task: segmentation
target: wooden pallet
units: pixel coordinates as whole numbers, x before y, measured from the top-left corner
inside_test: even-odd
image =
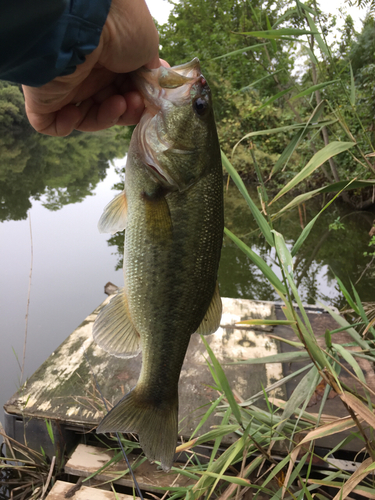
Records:
[[[178,476],[174,473],[167,473],[158,468],[156,464],[152,464],[147,460],[137,467],[136,466],[139,456],[134,454],[129,454],[128,458],[139,486],[142,490],[160,492],[160,488],[170,487],[174,481],[173,486],[179,486],[183,487],[194,483],[194,481],[182,475]],[[115,456],[113,451],[98,447],[79,444],[66,464],[64,469],[67,474],[84,478],[88,477],[101,468],[110,460]],[[134,484],[132,479],[129,473],[123,474],[128,468],[123,459],[111,466],[95,476],[95,480],[102,482],[110,481],[116,484],[133,488]]]
[[[134,500],[133,496],[117,493],[110,491],[106,491],[101,489],[83,486],[76,492],[71,496],[67,497],[66,495],[71,491],[71,489],[74,485],[71,483],[58,480],[53,487],[49,494],[46,498],[46,500],[66,500],[66,498],[70,498],[74,500]]]

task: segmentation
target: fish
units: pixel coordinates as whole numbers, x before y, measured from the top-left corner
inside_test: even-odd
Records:
[[[93,326],[93,336],[96,343],[111,355],[128,358],[142,352],[141,372],[135,388],[122,398],[103,419],[97,428],[97,433],[119,432],[137,434],[140,445],[150,462],[159,461],[165,471],[170,470],[174,460],[178,431],[178,385],[181,369],[191,336],[195,332],[205,335],[215,332],[219,326],[222,312],[222,307],[217,278],[224,228],[222,162],[209,85],[201,72],[199,60],[195,57],[191,62],[170,68],[162,67],[150,70],[143,68],[135,73],[134,81],[145,102],[145,110],[131,138],[125,169],[124,191],[115,197],[105,208],[98,224],[100,232],[114,233],[125,229],[124,256],[124,285],[99,314]]]

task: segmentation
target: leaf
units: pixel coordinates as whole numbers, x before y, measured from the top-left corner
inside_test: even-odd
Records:
[[[331,308],[320,302],[317,303],[326,310],[336,321],[340,325],[347,328],[348,333],[353,339],[362,349],[366,351],[370,350],[369,346],[367,343],[349,323],[341,316],[331,309]]]
[[[316,367],[314,365],[310,370],[300,381],[288,400],[281,416],[282,421],[280,423],[277,427],[275,431],[276,434],[279,433],[284,426],[289,417],[295,413],[299,407],[303,402],[308,403],[320,377],[320,375]]]
[[[275,30],[256,31],[248,32],[242,32],[236,33],[243,35],[269,39],[282,39],[286,36],[300,36],[308,34],[314,34],[318,31],[310,31],[301,29],[293,28],[282,28]]]
[[[278,212],[278,216],[286,211],[287,211],[319,194],[324,193],[328,193],[335,192],[343,190],[348,190],[359,189],[369,187],[373,187],[375,184],[375,180],[371,181],[358,180],[354,180],[352,183],[348,184],[348,181],[340,181],[306,193],[297,196],[289,203]],[[348,189],[344,189],[346,185]]]
[[[281,293],[286,294],[286,290],[285,287],[270,267],[266,264],[267,263],[237,237],[229,230],[225,227],[224,231],[227,236],[247,255],[262,272],[275,288],[281,292]]]
[[[284,487],[288,484],[290,475],[291,475],[295,462],[298,456],[299,452],[303,445],[311,441],[329,436],[349,429],[355,427],[355,423],[350,416],[344,418],[338,419],[333,422],[319,426],[318,428],[311,431],[305,436],[299,444],[295,447],[290,455],[288,470],[285,479],[284,483]]]
[[[212,61],[227,57],[234,56],[234,55],[243,54],[243,52],[247,51],[248,50],[254,50],[260,47],[263,47],[269,43],[270,42],[265,42],[267,43],[263,43],[250,46],[246,47],[233,51],[229,52],[225,54],[211,59]]]
[[[305,240],[309,234],[313,226],[319,217],[341,193],[344,190],[342,190],[334,196],[323,208],[306,226],[301,233],[301,234],[295,243],[291,251],[292,256],[294,257]],[[347,184],[350,185],[350,182]]]
[[[318,151],[311,159],[305,167],[283,188],[279,192],[270,203],[270,205],[281,197],[310,175],[320,166],[326,161],[330,158],[345,151],[349,149],[356,144],[352,142],[344,142],[334,141],[325,146],[322,150]]]
[[[195,445],[199,445],[209,441],[212,441],[218,438],[220,438],[237,431],[240,427],[237,425],[222,425],[217,428],[210,431],[200,436],[193,441],[195,441]]]
[[[239,407],[235,399],[232,391],[229,385],[228,380],[220,364],[216,358],[212,350],[203,336],[201,334],[201,338],[204,344],[209,355],[218,379],[221,386],[222,391],[224,392],[229,404],[236,419],[239,424],[242,425],[242,419]]]
[[[315,56],[315,55],[311,49],[307,46],[303,45],[304,50],[305,49],[309,56],[312,63],[316,65],[318,64],[318,62]]]
[[[290,352],[286,352],[258,358],[252,358],[244,360],[233,362],[229,364],[257,364],[276,363],[280,363],[291,362],[303,359],[309,358],[309,354],[305,351],[294,351]]]
[[[327,47],[322,38],[313,20],[307,11],[306,7],[304,5],[305,15],[308,21],[310,28],[312,31],[314,35],[314,37],[317,42],[322,53],[326,55],[327,56],[329,56],[329,52]]]
[[[307,133],[307,131],[298,131],[284,150],[279,157],[272,170],[269,177],[270,178],[276,173],[280,170],[284,163],[288,161],[291,156],[305,133]]]
[[[243,140],[254,137],[258,136],[282,133],[286,132],[290,130],[305,130],[306,128],[311,129],[320,128],[324,126],[327,126],[332,124],[337,123],[338,119],[332,120],[323,120],[319,122],[315,123],[310,122],[311,118],[315,115],[312,115],[309,120],[309,121],[305,123],[301,123],[279,127],[273,129],[269,129],[251,132],[242,137],[236,144],[233,148],[232,152],[232,156],[233,156],[237,147]]]
[[[305,124],[299,124],[304,126],[302,130],[296,134],[280,156],[273,168],[271,172],[270,177],[280,169],[286,158],[286,164],[287,162],[302,139],[307,133],[309,129],[319,127],[327,126],[333,123],[328,123],[324,120],[320,122],[316,123],[324,110],[325,102],[324,100],[318,104]]]
[[[340,279],[335,274],[335,278],[338,284],[340,289],[349,305],[359,316],[359,312],[356,305],[353,300],[348,291]]]
[[[199,424],[198,425],[190,437],[190,441],[194,436],[204,424],[212,413],[214,412],[216,408],[221,402],[225,395],[221,395],[215,402],[211,404],[209,408],[205,414],[200,420]]]
[[[310,94],[322,88],[324,88],[335,83],[341,81],[337,79],[332,81],[320,83],[321,84],[314,85],[303,91],[294,96],[290,99],[291,101]]]
[[[290,274],[292,275],[293,269],[293,265],[292,256],[289,250],[286,245],[283,236],[278,232],[272,229],[275,239],[275,244],[277,252],[284,269]]]
[[[375,414],[366,406],[355,396],[349,392],[343,391],[343,393],[339,395],[341,399],[365,421],[372,427],[375,428]]]
[[[280,69],[263,77],[253,82],[247,86],[243,87],[238,91],[236,92],[239,92],[247,90],[252,87],[254,87],[259,83],[266,79],[279,73],[282,71],[284,71],[284,69]],[[264,45],[266,44],[261,44]]]
[[[258,108],[257,107],[257,111],[259,111],[267,106],[271,104],[276,100],[280,98],[286,94],[291,92],[291,91],[293,87],[291,87],[289,88],[279,92],[275,95],[273,96],[264,103]]]
[[[207,475],[216,478],[245,487],[250,485],[251,484],[249,480],[238,477],[219,474],[211,472],[203,472],[203,475]]]
[[[246,320],[239,322],[235,323],[237,324],[258,325],[287,325],[296,324],[296,322],[295,321],[285,320],[275,320],[269,319],[271,320],[265,319],[249,319],[251,320]]]
[[[370,457],[365,460],[351,476],[346,482],[342,488],[336,495],[333,500],[341,500],[347,498],[348,496],[359,483],[368,475],[369,471],[366,471],[366,469],[373,461],[371,457]]]
[[[267,27],[268,31],[272,31],[272,28],[269,19],[268,15],[266,13],[266,19]],[[274,51],[275,51],[276,53],[277,47],[276,43],[274,39],[271,39],[271,44]]]
[[[268,223],[255,204],[249,195],[245,185],[239,175],[235,169],[231,164],[225,154],[222,151],[221,154],[223,165],[235,183],[248,205],[260,229],[266,240],[270,246],[274,246],[273,236],[269,227]]]
[[[355,85],[353,72],[351,62],[349,62],[350,74],[351,79],[350,96],[350,102],[353,107],[355,106]]]

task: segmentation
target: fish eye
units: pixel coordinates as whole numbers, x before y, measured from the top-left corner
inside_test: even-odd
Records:
[[[199,116],[201,116],[205,115],[209,108],[209,103],[204,98],[200,97],[198,97],[193,103],[193,108],[196,113]]]

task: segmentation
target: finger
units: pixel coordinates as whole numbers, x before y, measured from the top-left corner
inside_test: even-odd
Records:
[[[111,96],[100,104],[95,103],[93,100],[89,100],[83,103],[79,106],[81,109],[83,117],[79,124],[75,128],[81,131],[96,131],[108,128],[116,124],[122,115],[126,112],[127,104],[124,96],[119,95]]]
[[[47,135],[56,136],[64,136],[69,135],[82,118],[80,110],[75,105],[67,105],[60,111],[48,113],[38,113],[31,111],[26,105],[26,113],[30,123],[36,131]]]
[[[142,115],[145,108],[144,102],[140,94],[136,91],[132,91],[125,94],[124,95],[127,105],[125,113],[118,120],[117,124],[122,125],[136,125],[140,120]]]

